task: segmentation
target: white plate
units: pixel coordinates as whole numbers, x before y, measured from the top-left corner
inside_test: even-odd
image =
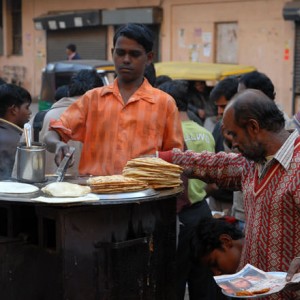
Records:
[[[0,184],[0,193],[15,194],[20,194],[33,193],[38,191],[39,189],[39,188],[33,185],[25,183],[14,182],[6,181],[1,181]]]
[[[247,299],[251,299],[265,297],[265,296],[279,292],[281,290],[282,290],[281,288],[279,289],[275,287],[276,288],[271,289],[269,292],[252,296],[238,296],[226,293],[222,288],[222,293],[227,296],[232,298]],[[267,274],[278,277],[284,278],[287,274],[286,272],[266,272]]]

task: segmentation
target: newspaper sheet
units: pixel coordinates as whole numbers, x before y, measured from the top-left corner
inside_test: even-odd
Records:
[[[266,296],[280,291],[287,285],[298,283],[300,282],[300,273],[295,274],[291,282],[286,282],[286,272],[265,272],[249,264],[247,264],[242,270],[237,273],[230,275],[215,276],[214,278],[217,284],[222,288],[222,292],[226,295],[233,298],[256,298]]]

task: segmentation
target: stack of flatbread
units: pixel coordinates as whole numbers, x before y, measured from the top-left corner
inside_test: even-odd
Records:
[[[87,183],[90,187],[92,192],[101,194],[106,193],[116,193],[136,191],[142,190],[148,188],[148,184],[145,182],[137,179],[121,176],[123,175],[113,175],[109,176],[100,176],[92,177],[87,180]]]
[[[141,158],[136,158],[128,161],[124,169],[122,174],[126,177],[134,178],[141,181],[146,181],[150,187],[156,189],[176,187],[182,183],[180,176],[183,170],[180,166],[173,164],[167,162],[159,158],[151,157],[145,157]]]

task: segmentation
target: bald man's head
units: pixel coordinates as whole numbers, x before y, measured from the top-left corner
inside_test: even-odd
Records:
[[[279,109],[273,100],[272,100],[262,92],[258,90],[252,89],[247,89],[235,95],[232,100],[225,109],[224,116],[229,110],[233,110],[233,114],[234,120],[237,126],[241,127],[245,127],[249,120],[253,119],[257,121],[261,129],[263,129],[274,132],[280,131],[285,125],[285,121],[283,113]]]

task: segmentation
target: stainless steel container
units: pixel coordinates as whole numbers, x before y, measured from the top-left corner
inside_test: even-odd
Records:
[[[23,182],[34,183],[45,182],[45,169],[46,145],[41,143],[34,143],[33,141],[31,147],[27,147],[25,143],[21,143],[17,148],[17,179]]]

